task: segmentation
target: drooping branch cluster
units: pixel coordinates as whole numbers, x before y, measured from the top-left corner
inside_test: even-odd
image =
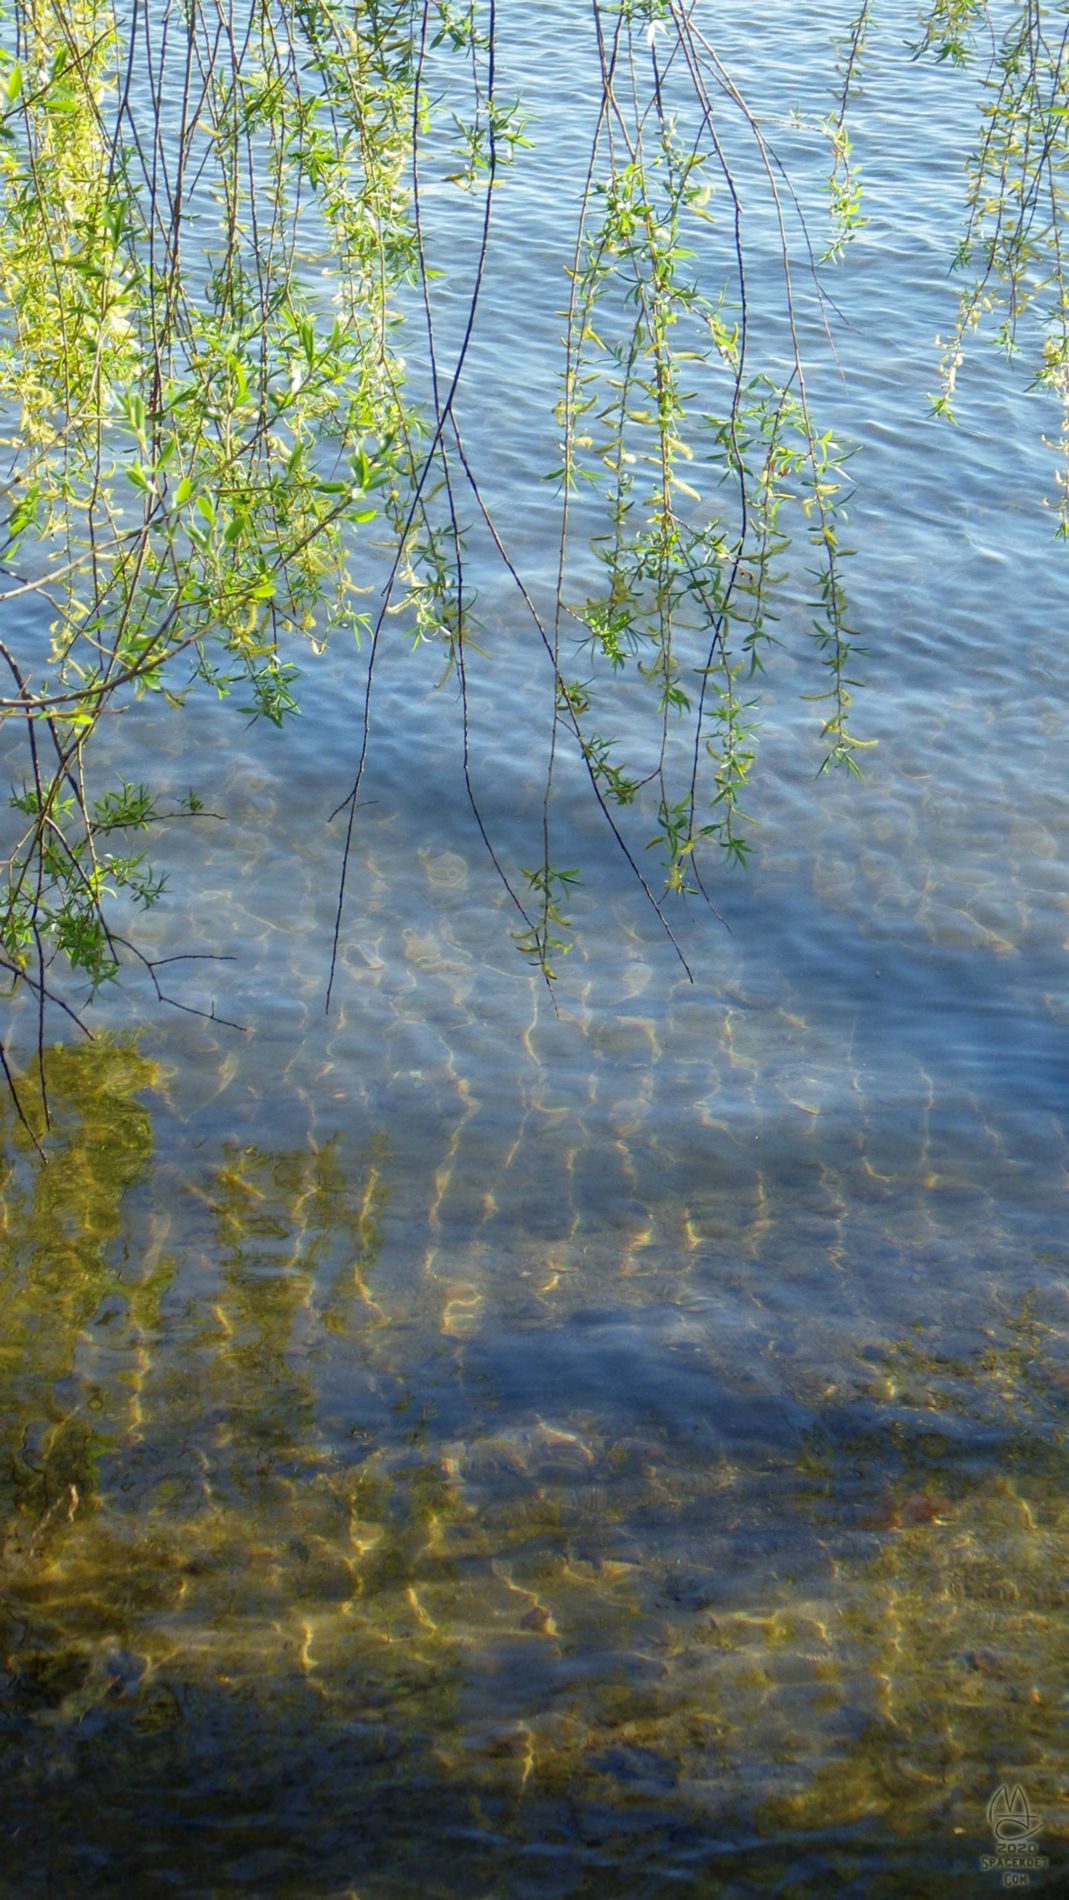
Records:
[[[495,519],[465,442],[464,414],[494,221],[510,216],[506,168],[527,146],[521,102],[501,97],[497,0],[196,0],[115,11],[110,0],[18,0],[0,55],[0,562],[3,766],[11,784],[0,866],[0,968],[36,998],[39,1043],[53,1004],[81,1022],[79,997],[140,958],[161,997],[160,969],[130,937],[129,905],[151,906],[164,884],[142,849],[150,826],[206,816],[195,788],[144,787],[115,770],[110,715],[145,693],[177,709],[205,690],[277,725],[296,709],[301,659],[333,635],[364,643],[343,848],[348,866],[373,730],[378,660],[388,637],[435,649],[458,686],[465,792],[486,852],[512,898],[519,947],[552,982],[578,873],[555,849],[561,752],[577,757],[609,833],[671,938],[667,896],[708,890],[710,851],[746,861],[745,788],[755,761],[754,681],[769,661],[791,547],[802,552],[824,764],[855,769],[853,637],[843,577],[844,455],[811,413],[795,283],[817,267],[769,133],[726,69],[700,0],[588,0],[592,92],[577,120],[575,229],[545,296],[566,303],[558,425],[559,544],[551,598],[528,583]],[[967,164],[966,284],[943,364],[946,408],[967,337],[990,309],[1010,350],[1039,318],[1038,376],[1069,414],[1069,300],[1061,264],[1067,33],[1062,6],[933,0],[917,48],[951,64],[986,59],[980,142]],[[484,818],[470,711],[473,666],[484,666],[467,553],[472,520],[511,576],[536,634],[530,674],[544,763],[538,839],[527,863],[514,863]],[[826,254],[839,259],[864,220],[848,125],[879,6],[867,0],[839,27],[840,91],[813,135],[830,140],[832,235]],[[468,206],[468,241],[457,249],[448,349],[431,255],[459,202]],[[346,869],[338,893],[331,978],[345,921]],[[421,403],[405,383],[404,357],[418,357]]]
[[[395,515],[411,483],[417,421],[405,405],[394,341],[396,284],[416,266],[408,176],[414,72],[408,8],[374,3],[354,11],[320,0],[225,9],[134,9],[122,28],[101,0],[35,0],[20,9],[1,70],[6,102],[0,149],[0,431],[8,462],[1,553],[13,633],[0,649],[9,677],[0,705],[14,787],[0,910],[0,960],[44,1002],[62,998],[69,973],[96,988],[136,949],[114,923],[116,898],[153,904],[163,882],[147,865],[136,835],[172,814],[201,815],[195,790],[176,801],[124,780],[99,784],[101,721],[146,691],[177,708],[198,687],[235,700],[241,711],[279,723],[293,708],[299,644],[364,629],[354,554],[362,524]],[[329,293],[311,289],[321,259],[329,260]]]

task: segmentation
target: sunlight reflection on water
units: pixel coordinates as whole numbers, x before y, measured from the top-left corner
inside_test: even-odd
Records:
[[[7,1118],[4,1254],[8,1580],[1,1603],[14,1877],[24,1892],[112,1891],[120,1863],[143,1892],[342,1894],[769,1892],[809,1853],[798,1891],[974,1893],[986,1801],[999,1781],[1023,1782],[1052,1839],[1065,1819],[1065,1468],[1066,909],[1065,668],[1039,431],[1002,366],[985,359],[956,434],[925,420],[932,334],[948,317],[942,261],[954,227],[937,137],[938,78],[906,66],[856,133],[875,216],[833,286],[848,323],[822,401],[864,448],[854,515],[856,617],[867,647],[864,729],[880,739],[864,786],[819,782],[806,659],[774,654],[754,871],[716,885],[722,917],[683,922],[691,985],[578,794],[559,824],[589,870],[555,1009],[508,939],[514,920],[483,856],[462,796],[455,696],[407,653],[385,662],[334,1010],[323,1010],[339,841],[324,821],[352,774],[358,695],[350,654],[309,666],[301,722],[282,735],[243,732],[225,706],[160,722],[142,707],[123,722],[124,768],[193,783],[231,822],[175,839],[170,901],[148,920],[164,951],[222,951],[236,960],[175,977],[179,994],[249,1026],[243,1033],[183,1016],[55,1060],[59,1162],[39,1175]],[[500,393],[471,404],[470,438],[545,578],[556,557],[528,491],[553,454],[533,420],[552,375],[559,319],[515,323],[546,243],[546,173],[567,162],[559,51],[562,11],[544,7],[515,61],[532,63],[541,155],[514,228],[503,214],[478,363]],[[522,750],[530,662],[508,590],[487,571],[479,607],[495,633],[474,723],[475,766],[491,836],[513,863],[530,863],[546,732]],[[795,7],[753,79],[771,93],[809,57],[825,8]],[[103,1006],[115,1030],[144,1002],[130,991]],[[922,221],[931,270],[906,276]]]

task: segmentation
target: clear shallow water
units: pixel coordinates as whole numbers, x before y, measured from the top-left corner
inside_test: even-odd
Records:
[[[1041,498],[1051,483],[1041,415],[993,358],[978,356],[955,432],[924,417],[955,224],[946,92],[960,82],[893,59],[893,18],[855,116],[873,220],[834,279],[841,374],[819,379],[829,419],[860,442],[851,593],[869,653],[860,729],[880,739],[864,786],[820,781],[800,604],[767,701],[757,865],[715,889],[723,918],[683,921],[690,985],[578,792],[559,814],[589,870],[555,1013],[508,940],[512,922],[464,803],[455,695],[403,650],[385,662],[334,1011],[322,1012],[338,849],[325,818],[351,777],[360,678],[341,652],[307,671],[303,721],[283,735],[244,732],[227,708],[123,722],[124,760],[197,788],[229,821],[174,838],[169,902],[149,920],[164,950],[221,950],[236,960],[175,976],[176,992],[249,1028],[155,1015],[134,1046],[122,1031],[150,1009],[133,984],[103,1010],[112,1037],[56,1057],[57,1158],[40,1174],[6,1121],[3,1725],[6,1852],[12,1891],[315,1895],[983,1893],[987,1801],[1000,1783],[1024,1785],[1058,1881],[1066,1820],[1065,1198],[1069,1150],[1063,574]],[[543,410],[560,326],[538,292],[555,237],[552,193],[570,178],[568,80],[582,81],[560,10],[509,25],[514,67],[541,115],[538,152],[507,187],[464,428],[518,549],[546,584],[556,564],[548,492],[530,486],[554,458]],[[487,566],[479,608],[495,639],[474,699],[477,782],[492,835],[514,863],[530,863],[546,731],[518,756],[530,683],[529,636],[504,582]],[[796,6],[758,48],[743,10],[724,9],[722,51],[772,113],[820,81],[829,10]],[[784,157],[810,152],[784,124]]]

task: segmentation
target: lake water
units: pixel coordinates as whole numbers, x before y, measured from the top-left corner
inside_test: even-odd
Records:
[[[133,982],[101,1002],[102,1036],[54,1057],[55,1157],[41,1171],[6,1116],[3,1300],[5,1579],[0,1596],[5,1890],[20,1894],[360,1896],[960,1895],[998,1890],[987,1806],[998,1787],[1022,1787],[1041,1830],[1033,1889],[1058,1886],[1069,1819],[1066,1191],[1069,1184],[1069,808],[1064,554],[1052,540],[1052,415],[993,354],[976,353],[954,429],[928,418],[937,332],[947,333],[969,85],[903,56],[912,9],[889,4],[853,117],[871,220],[833,276],[838,364],[813,373],[817,411],[857,444],[850,595],[864,646],[865,784],[817,777],[816,668],[789,600],[765,705],[753,868],[715,880],[719,912],[681,916],[689,983],[576,781],[561,780],[561,858],[587,867],[555,1006],[509,940],[514,921],[464,799],[455,687],[402,641],[384,654],[333,1009],[323,1010],[340,841],[326,819],[352,781],[364,663],[339,650],[306,669],[301,720],[282,733],[247,730],[228,707],[125,715],[122,762],[227,814],[168,841],[169,895],[148,925],[162,952],[221,951],[234,961],[175,970],[174,994],[245,1027],[156,1011]],[[462,423],[524,572],[545,587],[555,571],[552,398],[561,324],[545,282],[561,261],[561,199],[575,190],[587,64],[572,7],[550,0],[502,21],[502,67],[529,103],[536,145],[504,186]],[[489,832],[512,865],[533,862],[550,707],[528,718],[534,637],[499,571],[476,566],[488,651],[473,685],[473,762]],[[709,28],[814,203],[822,154],[785,116],[826,97],[837,7],[788,0],[756,35],[750,8],[721,6]],[[758,305],[774,310],[772,230],[752,263]]]

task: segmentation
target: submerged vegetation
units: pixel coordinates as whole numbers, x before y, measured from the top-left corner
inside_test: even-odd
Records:
[[[569,938],[569,894],[580,872],[557,858],[555,819],[562,753],[578,759],[609,833],[672,937],[669,898],[707,894],[716,856],[745,863],[757,682],[784,631],[783,601],[805,594],[816,714],[815,766],[857,770],[855,643],[845,570],[846,455],[812,409],[800,336],[799,299],[820,310],[823,282],[865,217],[848,120],[876,10],[870,0],[842,27],[838,98],[805,130],[826,145],[831,229],[818,245],[803,228],[773,142],[722,61],[701,8],[667,0],[594,1],[582,16],[594,81],[572,229],[544,295],[563,310],[556,466],[544,472],[558,499],[556,585],[541,592],[513,557],[464,440],[464,404],[480,400],[469,366],[496,220],[509,218],[509,177],[538,133],[498,81],[496,0],[241,0],[239,5],[116,9],[106,0],[14,0],[0,46],[0,367],[3,767],[10,789],[0,901],[0,967],[36,1001],[39,1047],[53,1010],[80,1021],[85,997],[133,961],[166,999],[167,966],[138,945],[136,911],[159,900],[167,870],[146,844],[160,825],[210,822],[197,786],[130,783],[115,715],[148,693],[176,712],[206,692],[276,726],[296,712],[305,657],[339,637],[355,649],[353,756],[339,763],[341,862],[331,971],[345,924],[346,872],[375,725],[377,665],[387,642],[410,641],[456,684],[472,820],[514,904],[516,943],[551,982]],[[967,342],[983,320],[1054,400],[1059,454],[1069,458],[1069,295],[1062,260],[1062,189],[1069,147],[1063,7],[928,0],[911,53],[977,71],[980,139],[965,163],[966,221],[935,406],[949,415]],[[465,556],[474,523],[510,574],[533,633],[529,746],[544,753],[544,797],[530,864],[508,862],[485,819],[468,717],[473,668],[490,666]],[[749,267],[772,229],[780,256],[778,308],[756,315]],[[628,757],[613,727],[614,704],[646,695],[648,745]]]
[[[867,1346],[842,1387],[817,1364],[779,1364],[790,1406],[764,1404],[759,1350],[741,1379],[736,1336],[686,1330],[687,1304],[673,1309],[677,1378],[706,1397],[705,1413],[666,1433],[636,1410],[627,1379],[526,1399],[492,1374],[476,1301],[450,1265],[406,1276],[384,1262],[390,1194],[405,1192],[404,1167],[382,1136],[283,1146],[199,1142],[191,1177],[169,1130],[164,1076],[129,1043],[102,1038],[49,1053],[56,1165],[41,1168],[10,1101],[0,1096],[5,1396],[0,1487],[6,1577],[0,1599],[0,1736],[5,1744],[9,1878],[21,1893],[113,1892],[119,1865],[135,1886],[274,1893],[413,1892],[432,1846],[443,1862],[433,1893],[502,1891],[502,1865],[535,1864],[549,1893],[663,1892],[666,1864],[678,1889],[827,1892],[837,1878],[870,1893],[975,1895],[985,1806],[998,1779],[1022,1777],[1050,1838],[1064,1839],[1067,1504],[1064,1341],[1057,1297],[982,1303],[983,1326],[951,1343],[943,1320]],[[656,1270],[628,1277],[581,1249],[565,1285],[546,1301],[524,1347],[535,1368],[565,1313],[619,1348],[628,1315],[656,1322]],[[504,1332],[531,1322],[523,1274],[492,1272],[484,1288]],[[798,1245],[794,1192],[775,1213],[785,1248]],[[746,1260],[744,1194],[727,1258]],[[21,1080],[26,1108],[40,1117],[32,1073]]]

